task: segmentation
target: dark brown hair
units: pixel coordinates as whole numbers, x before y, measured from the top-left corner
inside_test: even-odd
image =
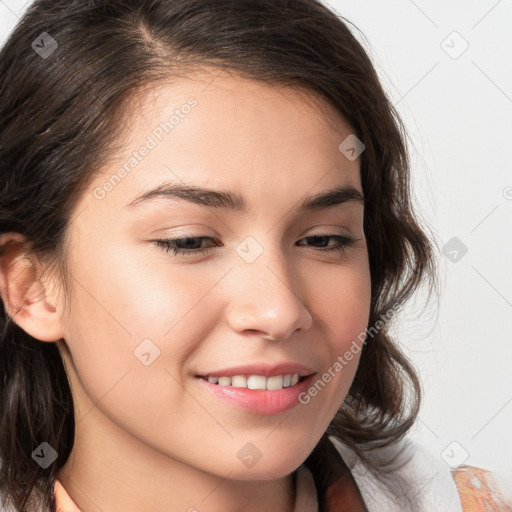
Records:
[[[431,242],[417,221],[412,208],[406,140],[402,124],[380,84],[369,57],[341,17],[316,0],[37,0],[29,7],[0,52],[0,233],[17,232],[27,237],[27,250],[49,266],[55,265],[66,283],[65,236],[70,216],[81,195],[99,169],[115,151],[123,128],[123,114],[133,97],[160,82],[203,68],[215,67],[234,70],[242,76],[278,85],[296,86],[320,95],[344,116],[366,148],[361,157],[361,180],[365,198],[364,229],[368,244],[371,278],[370,327],[392,309],[403,304],[424,281],[435,287],[435,267]],[[36,340],[16,325],[4,310],[1,320],[0,359],[0,447],[1,453],[0,494],[20,511],[27,509],[32,491],[40,493],[45,509],[55,510],[53,487],[57,475],[72,450],[74,439],[73,399],[57,345]],[[334,434],[366,460],[367,450],[394,443],[406,434],[418,414],[421,386],[414,369],[390,337],[387,324],[366,341],[350,392],[325,434]],[[59,453],[56,461],[45,470],[35,463],[30,454],[43,442],[47,442]],[[329,463],[322,457],[325,435],[305,464]]]

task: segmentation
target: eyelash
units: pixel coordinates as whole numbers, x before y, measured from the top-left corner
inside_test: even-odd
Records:
[[[165,239],[153,240],[153,242],[167,252],[172,252],[176,255],[192,255],[200,253],[207,254],[220,245],[218,243],[215,247],[211,247],[199,249],[186,249],[177,247],[173,244],[179,241],[199,239],[206,239],[215,240],[211,237],[205,236],[197,236],[193,237],[184,237],[172,239]],[[340,254],[344,254],[346,250],[355,245],[357,239],[355,239],[341,235],[335,235],[319,234],[317,235],[311,235],[302,239],[303,240],[319,238],[320,239],[324,238],[337,239],[339,244],[338,246],[332,247],[325,249],[319,249],[323,252],[335,252]]]

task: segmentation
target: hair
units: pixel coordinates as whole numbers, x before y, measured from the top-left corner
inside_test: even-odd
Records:
[[[430,292],[436,284],[432,242],[419,223],[411,201],[410,169],[405,128],[380,83],[371,60],[348,26],[349,22],[317,0],[59,0],[35,0],[18,23],[0,53],[0,234],[14,232],[24,235],[28,252],[58,271],[66,290],[69,282],[66,265],[66,230],[75,206],[101,166],[114,154],[123,130],[123,119],[131,101],[153,86],[197,70],[214,68],[237,71],[240,76],[280,86],[291,86],[319,95],[343,115],[366,148],[360,157],[361,184],[366,199],[363,225],[367,241],[371,282],[370,327],[384,318],[384,326],[364,342],[359,365],[348,395],[318,445],[305,462],[312,469],[330,458],[324,451],[326,435],[334,435],[353,450],[372,468],[369,452],[378,447],[389,446],[402,439],[414,423],[420,407],[421,385],[414,368],[389,333],[389,313],[404,304],[422,283],[428,282]],[[25,510],[34,491],[40,494],[38,502],[55,511],[53,488],[58,473],[71,453],[74,441],[74,408],[68,380],[56,343],[40,342],[21,329],[4,310],[1,320],[0,359],[0,447],[1,453],[0,492],[18,510]],[[55,462],[43,470],[30,455],[44,441],[59,453]],[[44,37],[47,45],[50,40],[46,33],[57,42],[43,57],[32,45]]]

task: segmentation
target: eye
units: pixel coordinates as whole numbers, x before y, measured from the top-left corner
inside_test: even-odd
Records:
[[[206,248],[196,247],[201,244],[201,241],[198,245],[197,241],[210,240],[215,241],[212,237],[203,236],[201,237],[186,237],[171,239],[154,240],[157,246],[162,247],[167,252],[172,252],[177,255],[182,254],[186,255],[200,253],[204,254],[211,251],[215,246],[206,247]],[[218,247],[220,244],[216,244]]]
[[[329,239],[337,240],[337,243],[333,246],[327,245],[327,248],[320,250],[323,252],[329,252],[334,251],[341,254],[345,252],[349,248],[356,244],[356,239],[351,238],[343,235],[325,234],[319,234],[306,237],[302,240],[309,240],[315,243],[320,243],[323,248]]]
[[[170,239],[166,239],[152,240],[156,245],[162,248],[167,252],[171,252],[176,255],[183,255],[185,256],[199,254],[207,254],[217,247],[221,247],[222,243],[218,243],[214,238],[206,236],[200,236],[196,237],[186,237]],[[314,244],[320,244],[320,248],[317,249],[321,252],[332,252],[343,253],[349,248],[356,244],[356,239],[341,235],[327,234],[319,234],[306,237],[297,243],[299,246],[304,244],[298,243],[304,240]],[[207,247],[201,247],[203,241],[210,241],[214,244]],[[335,245],[329,245],[329,240],[336,240]]]

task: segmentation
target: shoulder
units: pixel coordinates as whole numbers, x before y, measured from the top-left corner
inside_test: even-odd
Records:
[[[462,504],[463,512],[484,512],[488,511],[503,512],[512,512],[512,499],[510,495],[510,488],[506,489],[506,484],[495,474],[485,469],[473,466],[463,465],[456,468],[453,472],[453,476]]]
[[[367,451],[367,456],[373,463],[380,465],[388,460],[388,464],[379,472],[374,472],[351,450],[336,439],[331,439],[350,469],[369,511],[374,512],[454,512],[463,512],[455,483],[448,465],[441,459],[432,455],[424,446],[408,438],[404,438],[392,445]]]
[[[378,463],[384,460],[393,460],[381,474],[373,473],[353,451],[336,438],[330,437],[331,441],[335,446],[352,473],[369,511],[376,512],[430,512],[434,510],[438,512],[512,512],[512,500],[504,495],[508,486],[491,472],[471,466],[459,466],[455,471],[425,446],[417,441],[406,438],[391,446],[370,451],[369,456],[373,461]]]

